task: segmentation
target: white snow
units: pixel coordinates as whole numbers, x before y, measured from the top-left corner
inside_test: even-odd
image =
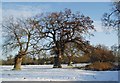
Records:
[[[62,64],[63,68],[53,68],[52,69],[53,65],[23,65],[22,68],[22,70],[18,71],[12,70],[13,66],[0,66],[0,70],[2,67],[2,72],[0,72],[1,75],[2,73],[2,77],[1,80],[4,81],[118,81],[118,71],[93,71],[85,70],[75,69],[67,68],[67,65],[63,65]],[[77,64],[73,66],[79,66],[77,65],[82,66],[86,64]]]

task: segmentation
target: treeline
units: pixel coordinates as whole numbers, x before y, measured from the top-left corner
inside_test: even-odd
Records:
[[[25,57],[24,58],[22,64],[23,65],[40,65],[49,64],[53,64],[54,62],[54,57],[45,58],[35,59],[31,57],[27,56]],[[89,59],[88,56],[74,56],[73,59],[72,63],[74,64],[75,63],[87,63],[91,61]],[[3,59],[1,64],[4,65],[14,65],[14,58],[9,58],[11,59],[4,60]],[[69,60],[67,56],[64,56],[62,60],[62,64],[68,64]]]
[[[82,55],[76,54],[75,56],[75,52],[73,56],[70,56],[66,55],[62,56],[62,60],[61,62],[62,64],[66,64],[73,63],[73,64],[80,63],[86,63],[101,62],[111,62],[113,63],[117,61],[118,60],[117,56],[113,55],[113,52],[109,50],[104,46],[99,45],[97,46],[89,48],[91,49],[91,52],[87,53],[86,53]],[[54,62],[54,57],[52,56],[40,58],[34,58],[31,56],[25,56],[23,59],[22,65],[40,65],[49,64],[53,64]],[[11,56],[7,57],[7,60],[2,60],[2,63],[0,64],[5,65],[14,65],[14,56],[10,55]],[[120,59],[119,60],[120,62]]]

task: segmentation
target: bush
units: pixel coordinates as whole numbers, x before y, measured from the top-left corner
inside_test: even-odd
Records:
[[[85,67],[86,70],[94,70],[99,71],[112,70],[117,66],[110,62],[95,62],[93,63],[92,63],[86,66]]]
[[[97,61],[104,62],[115,62],[115,57],[112,52],[111,50],[107,49],[107,46],[105,49],[105,46],[97,45],[99,46],[94,47],[91,51],[91,52],[85,55],[89,56],[90,60],[91,63],[92,61],[92,63]]]

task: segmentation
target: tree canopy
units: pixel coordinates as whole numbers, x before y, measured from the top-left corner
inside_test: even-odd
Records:
[[[35,20],[38,24],[41,27],[37,27],[37,31],[36,34],[38,38],[39,36],[39,38],[35,40],[38,41],[43,39],[48,43],[43,45],[44,49],[39,49],[41,50],[45,50],[45,49],[47,50],[54,49],[54,54],[59,58],[57,62],[59,62],[59,60],[64,53],[65,47],[66,44],[72,42],[70,43],[74,43],[78,44],[78,47],[82,49],[80,50],[84,50],[84,46],[85,47],[87,42],[86,41],[83,35],[92,35],[90,31],[93,30],[95,30],[93,24],[93,22],[90,17],[86,16],[85,16],[79,12],[73,13],[72,12],[70,9],[66,9],[62,12],[63,11],[58,12],[54,12],[46,14],[42,14],[38,15],[34,18],[36,18]],[[60,63],[57,63],[59,64],[54,65],[59,67],[60,65]]]

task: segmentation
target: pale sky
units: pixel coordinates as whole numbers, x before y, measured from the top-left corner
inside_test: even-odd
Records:
[[[110,2],[117,1],[119,0],[0,0],[3,2]]]
[[[61,11],[65,9],[65,8],[69,8],[70,9],[74,12],[79,11],[86,16],[90,16],[93,21],[94,19],[94,24],[97,31],[98,32],[93,32],[94,34],[94,36],[89,39],[88,39],[92,45],[103,44],[110,47],[111,46],[115,44],[117,44],[117,32],[113,31],[112,31],[108,34],[106,34],[105,28],[101,25],[101,21],[102,15],[106,12],[110,12],[111,6],[112,3],[110,2],[3,2],[2,5],[2,10],[0,10],[1,13],[2,11],[2,16],[3,18],[9,16],[22,17],[20,16],[24,17],[28,17],[31,16],[44,12],[48,12]],[[1,38],[0,36],[0,43],[2,43]],[[6,1],[8,0],[4,0]]]
[[[2,5],[2,12],[3,16],[2,17],[10,16],[12,15],[16,17],[21,17],[19,16],[26,17],[27,17],[35,15],[40,13],[43,12],[61,11],[65,9],[65,8],[69,8],[70,9],[74,12],[79,11],[84,14],[84,15],[89,16],[94,20],[94,24],[97,31],[98,32],[94,32],[95,36],[90,38],[91,44],[95,45],[98,44],[104,44],[108,46],[112,46],[112,45],[117,43],[117,37],[116,32],[111,32],[110,34],[106,34],[106,32],[104,30],[103,26],[101,26],[101,19],[104,12],[109,12],[111,8],[111,3],[109,2],[79,2],[75,3],[65,2],[57,2],[59,3],[51,2],[37,2],[33,3],[29,2],[13,2],[15,3],[10,2],[6,3],[4,2]]]

